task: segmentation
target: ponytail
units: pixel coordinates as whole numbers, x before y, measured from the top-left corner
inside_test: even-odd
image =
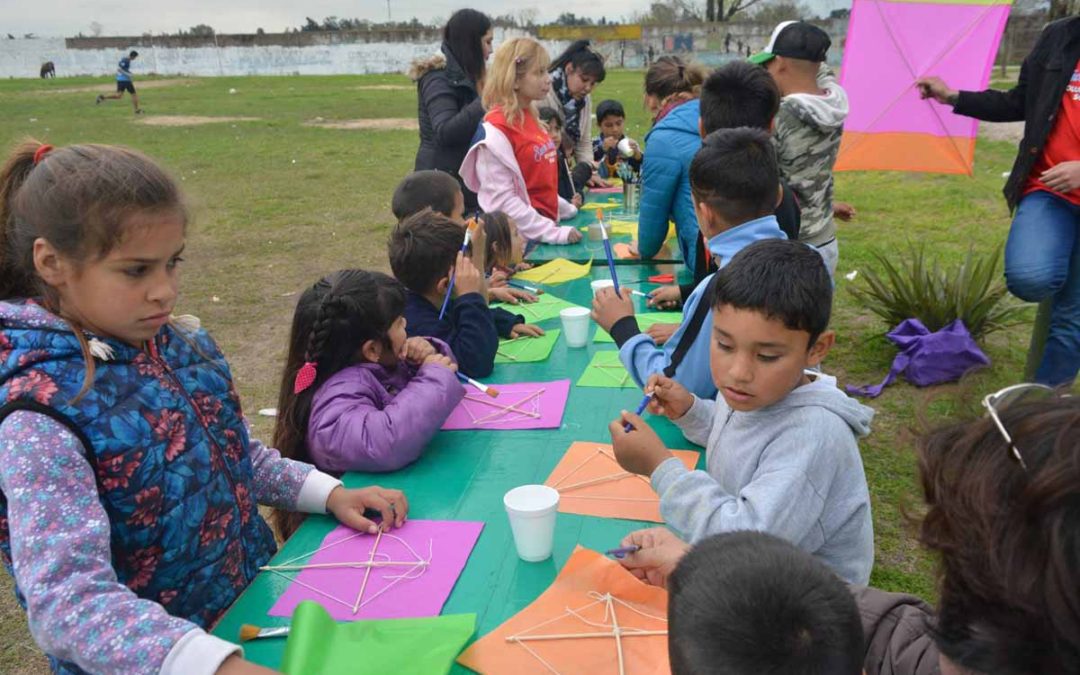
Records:
[[[679,57],[672,55],[661,56],[648,70],[645,79],[645,93],[665,101],[676,95],[694,97],[698,96],[706,77],[706,72],[703,67],[695,63],[688,63]]]
[[[25,139],[16,146],[0,170],[0,300],[15,297],[28,297],[36,294],[36,285],[26,263],[33,261],[20,260],[26,255],[26,251],[20,251],[16,243],[20,237],[16,233],[17,226],[13,205],[17,194],[35,167],[35,157],[40,149],[49,147],[39,141],[32,139]]]

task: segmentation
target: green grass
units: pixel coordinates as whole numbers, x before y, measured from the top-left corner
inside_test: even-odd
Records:
[[[248,412],[275,404],[277,382],[295,293],[324,273],[347,265],[386,269],[384,241],[391,222],[389,199],[395,183],[412,168],[417,141],[416,131],[342,131],[301,126],[311,118],[416,117],[414,91],[362,89],[372,85],[411,85],[403,76],[183,79],[172,86],[142,89],[142,104],[150,115],[254,116],[260,121],[185,127],[156,127],[136,123],[128,100],[94,106],[92,93],[48,93],[53,90],[92,85],[111,90],[110,79],[76,78],[48,81],[0,81],[0,140],[6,146],[27,134],[58,145],[81,142],[126,143],[162,160],[182,180],[196,216],[189,242],[180,312],[199,315],[230,357]],[[867,383],[883,378],[896,351],[880,337],[888,327],[853,303],[843,274],[871,265],[871,251],[902,252],[909,241],[922,242],[947,262],[959,262],[969,247],[989,251],[1006,236],[1010,218],[1000,193],[1003,172],[1010,169],[1016,147],[1003,142],[979,142],[973,177],[882,173],[846,173],[837,175],[836,197],[857,207],[858,219],[840,227],[841,254],[834,322],[839,341],[826,366],[845,383]],[[927,405],[927,394],[900,382],[875,401],[874,433],[861,445],[873,502],[877,557],[872,583],[886,589],[934,597],[933,563],[920,549],[906,515],[917,515],[920,502],[912,447],[920,409],[936,419],[963,408],[978,394],[1022,379],[1029,328],[1026,324],[992,335],[985,347],[994,365],[961,385],[938,388],[944,398]],[[43,661],[33,645],[5,574],[0,576],[0,673],[43,672]],[[612,72],[593,96],[622,99],[629,115],[628,134],[642,140],[649,123],[641,105],[641,71]],[[268,437],[267,419],[253,417],[258,437]]]

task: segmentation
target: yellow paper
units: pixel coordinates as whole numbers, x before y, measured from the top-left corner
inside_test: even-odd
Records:
[[[604,209],[616,209],[621,207],[621,199],[610,199],[606,202],[592,202],[584,204],[578,209],[581,211]]]
[[[614,235],[625,235],[636,236],[638,228],[638,221],[615,219],[607,219],[605,222],[609,229],[609,234]]]
[[[523,272],[515,273],[514,280],[553,285],[562,283],[583,277],[588,275],[591,267],[591,261],[584,263],[574,263],[564,258],[558,258],[539,266]]]

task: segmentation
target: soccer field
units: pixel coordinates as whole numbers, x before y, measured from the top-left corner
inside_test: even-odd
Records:
[[[95,92],[112,90],[112,82],[101,78],[0,81],[0,138],[5,148],[27,135],[57,145],[88,142],[130,145],[157,158],[181,180],[194,213],[177,313],[198,315],[229,356],[239,389],[258,436],[269,441],[270,423],[254,411],[274,405],[295,294],[324,274],[345,266],[388,270],[384,243],[392,221],[388,203],[395,183],[411,169],[417,144],[415,88],[405,76],[390,76],[276,77],[136,80],[145,116],[134,116],[129,99],[94,104]],[[882,173],[838,174],[835,197],[855,205],[857,219],[840,225],[840,257],[833,325],[839,339],[824,368],[845,384],[877,383],[886,373],[896,350],[881,337],[889,327],[854,303],[845,274],[871,267],[874,250],[901,257],[910,242],[922,243],[948,263],[957,263],[969,249],[990,251],[1005,238],[1010,218],[999,190],[1016,152],[1013,143],[980,139],[973,177]],[[977,409],[980,395],[1022,379],[1030,323],[991,335],[984,346],[994,365],[959,384],[937,388],[930,394],[899,382],[870,404],[877,410],[872,434],[861,446],[873,503],[876,544],[874,586],[934,598],[933,561],[919,550],[916,530],[907,517],[918,516],[920,497],[912,448],[921,421]],[[7,575],[0,573],[0,673],[45,673],[45,662],[30,637]],[[642,72],[617,70],[593,92],[594,102],[615,97],[626,105],[629,136],[643,140],[649,121],[640,103]]]

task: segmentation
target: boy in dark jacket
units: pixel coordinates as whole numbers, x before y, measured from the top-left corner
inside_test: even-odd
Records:
[[[625,138],[625,110],[619,101],[609,99],[600,102],[596,109],[596,116],[600,133],[593,141],[594,161],[598,163],[599,175],[603,178],[617,177],[619,164],[626,163],[636,176],[640,174],[643,155],[639,145],[631,139],[629,144],[633,154],[629,157],[623,157],[618,148],[618,143]]]

